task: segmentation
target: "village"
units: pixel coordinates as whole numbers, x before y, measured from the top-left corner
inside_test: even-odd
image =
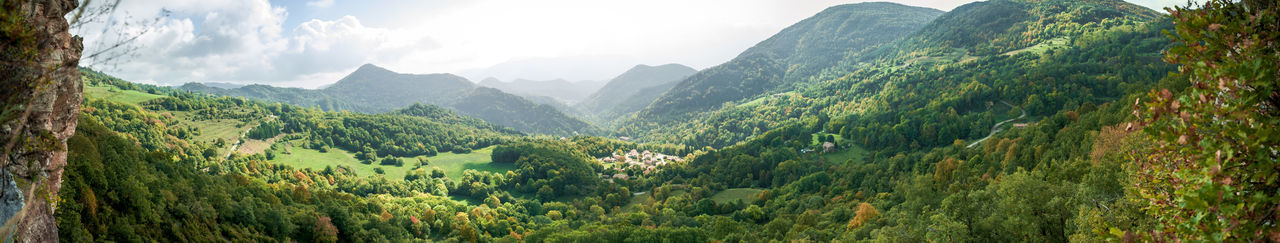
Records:
[[[596,159],[601,163],[606,165],[613,164],[614,168],[617,172],[611,176],[601,174],[600,176],[605,177],[611,181],[615,179],[627,180],[631,177],[623,170],[632,166],[637,166],[643,169],[643,174],[648,174],[654,171],[660,166],[666,165],[672,162],[682,162],[684,159],[678,156],[668,155],[647,150],[639,151],[633,149],[625,153],[615,153],[611,156]]]

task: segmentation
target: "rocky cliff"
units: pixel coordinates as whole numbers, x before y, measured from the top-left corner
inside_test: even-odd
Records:
[[[6,241],[37,242],[58,242],[58,236],[54,214],[57,207],[57,193],[61,186],[61,178],[67,155],[66,142],[74,133],[81,102],[81,79],[77,69],[82,49],[81,39],[68,33],[69,23],[64,17],[79,4],[74,0],[11,0],[0,2],[0,95],[0,102],[4,102],[0,114],[0,144],[4,153],[0,160],[0,218],[4,223],[0,228],[0,236]]]

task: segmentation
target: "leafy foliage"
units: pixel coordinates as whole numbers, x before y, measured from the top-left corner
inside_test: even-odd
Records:
[[[1161,225],[1145,236],[1160,239],[1200,239],[1233,241],[1251,239],[1280,240],[1280,170],[1276,152],[1280,145],[1280,98],[1276,81],[1280,76],[1280,47],[1276,41],[1280,36],[1280,5],[1273,1],[1207,1],[1198,8],[1182,7],[1171,10],[1178,27],[1168,36],[1179,44],[1167,53],[1167,61],[1181,65],[1181,74],[1187,76],[1191,85],[1176,94],[1166,89],[1150,92],[1144,105],[1135,104],[1135,114],[1141,113],[1143,130],[1158,142],[1150,150],[1133,156],[1137,162],[1138,188]]]
[[[521,192],[538,193],[540,198],[544,200],[550,200],[557,196],[572,195],[584,195],[593,193],[600,182],[599,178],[595,176],[595,172],[600,170],[600,165],[586,158],[590,158],[581,150],[567,143],[555,141],[539,141],[535,142],[523,142],[499,146],[495,148],[492,156],[494,163],[516,163],[516,177],[512,178],[517,184],[516,190]]]
[[[281,133],[282,127],[278,122],[272,121],[268,121],[270,122],[265,122],[251,129],[246,133],[246,137],[252,139],[265,139],[274,137]]]

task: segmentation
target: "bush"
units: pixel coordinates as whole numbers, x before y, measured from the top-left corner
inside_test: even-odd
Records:
[[[380,165],[386,165],[403,166],[404,164],[403,160],[402,159],[390,156],[387,156],[380,160]]]

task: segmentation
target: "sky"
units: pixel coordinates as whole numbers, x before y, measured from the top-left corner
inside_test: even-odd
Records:
[[[701,69],[718,65],[786,27],[831,6],[862,1],[814,0],[653,0],[631,1],[559,0],[126,0],[104,21],[92,22],[72,31],[85,38],[85,55],[110,50],[97,58],[82,59],[82,64],[133,82],[176,86],[189,82],[214,82],[314,88],[333,83],[367,62],[401,73],[454,73],[475,81],[492,76],[501,80],[528,79],[607,80],[638,64],[655,65],[678,63]],[[889,0],[903,4],[949,10],[972,1],[960,0]],[[1185,0],[1137,0],[1131,2],[1154,9],[1185,3]],[[125,38],[134,38],[126,48],[107,49]]]

